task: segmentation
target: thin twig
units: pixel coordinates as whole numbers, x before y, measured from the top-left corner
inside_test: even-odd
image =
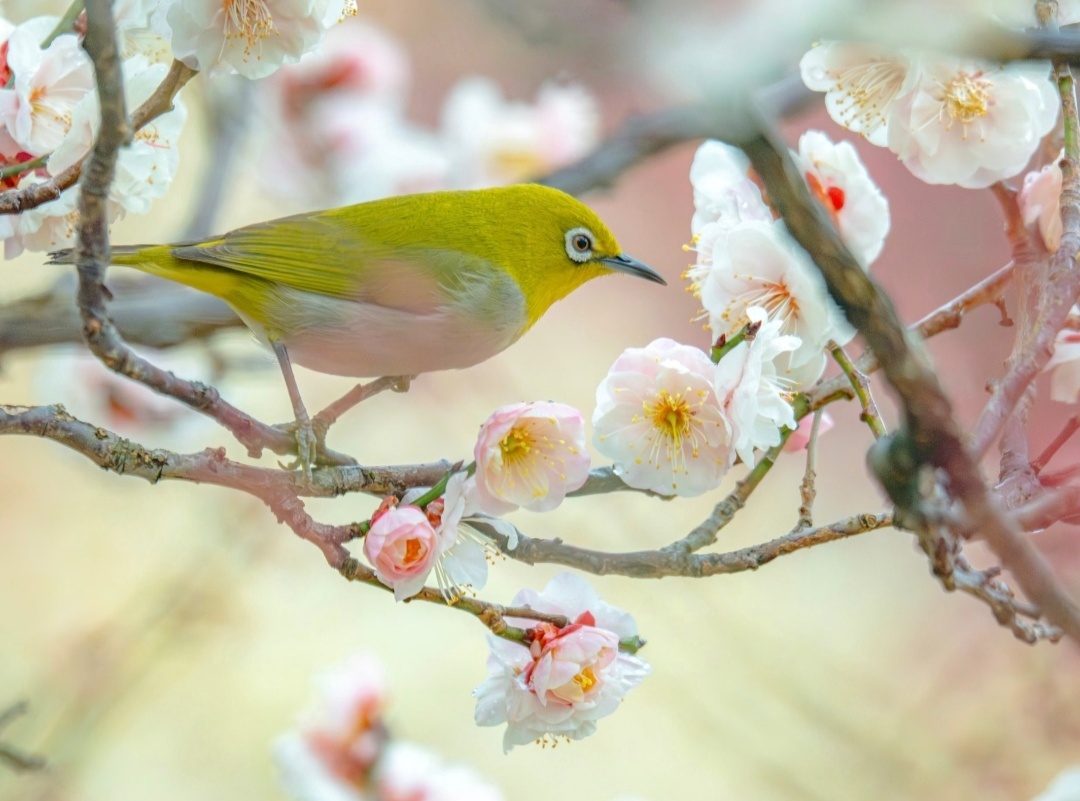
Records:
[[[871,391],[869,378],[856,367],[841,346],[835,344],[830,350],[833,357],[850,382],[862,408],[860,419],[867,424],[876,439],[887,436],[887,431]]]
[[[816,494],[816,453],[820,423],[824,412],[818,409],[814,414],[806,449],[806,465],[803,478],[800,487],[800,494],[801,502],[798,513],[798,520],[795,530],[798,531],[811,527],[813,523],[812,512]]]
[[[1055,438],[1051,441],[1040,455],[1031,464],[1032,469],[1037,476],[1054,456],[1080,428],[1080,415],[1075,415],[1067,421],[1062,429]]]

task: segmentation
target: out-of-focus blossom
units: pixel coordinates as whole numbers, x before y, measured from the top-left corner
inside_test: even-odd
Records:
[[[13,86],[0,92],[9,94],[6,101],[0,101],[0,111],[9,134],[21,149],[34,156],[44,155],[58,146],[70,127],[74,108],[95,85],[92,67],[76,36],[69,34],[59,36],[43,51],[41,44],[56,26],[57,19],[52,17],[36,17],[16,27],[7,40],[7,66],[14,78]]]
[[[599,115],[594,99],[581,87],[550,84],[542,86],[533,105],[505,101],[497,85],[489,79],[477,77],[463,80],[452,89],[445,103],[442,118],[443,133],[454,167],[451,183],[462,188],[504,184],[537,176],[581,157],[595,145],[599,132]]]
[[[716,140],[707,140],[696,151],[690,171],[690,179],[693,190],[695,211],[691,224],[692,233],[698,237],[709,223],[719,223],[728,228],[746,220],[769,221],[775,219],[772,210],[764,203],[759,186],[750,176],[751,166],[748,158],[740,149]]]
[[[468,766],[457,764],[445,764],[437,755],[419,745],[405,742],[394,742],[386,749],[377,773],[375,798],[379,801],[503,801],[504,796],[497,786]]]
[[[747,309],[747,316],[751,324],[758,327],[752,340],[741,342],[724,355],[717,365],[714,380],[714,388],[732,428],[732,445],[742,462],[750,468],[755,464],[754,449],[764,450],[780,444],[782,427],[795,427],[794,412],[789,402],[791,382],[778,377],[775,362],[781,355],[796,350],[801,343],[798,337],[781,335],[782,321],[770,318],[760,306]]]
[[[435,562],[439,549],[438,535],[422,509],[408,504],[383,509],[374,517],[369,530],[364,538],[363,548],[365,555],[374,567],[379,581],[394,590],[395,600],[400,601],[411,597],[420,591]]]
[[[1080,396],[1080,306],[1074,306],[1068,315],[1065,326],[1056,336],[1053,354],[1043,369],[1051,373],[1051,398],[1056,401],[1067,403],[1075,403]]]
[[[177,98],[172,110],[152,121],[135,133],[130,145],[119,151],[114,181],[110,187],[109,197],[122,211],[140,214],[148,212],[153,200],[163,197],[171,184],[179,162],[179,137],[186,118],[186,106]],[[100,123],[99,105],[96,92],[88,92],[74,109],[70,130],[47,162],[48,173],[57,175],[84,157],[90,150]],[[167,67],[162,64],[150,64],[144,55],[135,55],[124,62],[123,67],[126,103],[130,109],[136,107],[150,97],[167,73]]]
[[[159,0],[114,0],[113,13],[119,41],[120,54],[123,60],[139,54],[153,62],[165,62],[171,60],[171,52],[168,41],[151,25],[151,15],[159,8]]]
[[[746,222],[723,234],[705,259],[686,273],[694,285],[709,316],[709,324],[715,336],[734,337],[748,322],[747,309],[753,306],[763,307],[771,317],[782,322],[781,333],[797,336],[802,341],[798,348],[778,360],[777,367],[782,378],[806,386],[816,381],[825,369],[825,346],[831,339],[843,345],[854,336],[854,332],[828,294],[823,280],[807,254],[795,243],[780,223]]]
[[[265,84],[259,97],[264,102],[267,134],[263,142],[261,179],[269,190],[282,196],[301,196],[316,204],[337,205],[356,203],[396,194],[440,189],[446,185],[450,171],[450,160],[437,136],[409,123],[403,114],[409,78],[408,59],[398,43],[378,28],[355,18],[331,29],[320,51],[306,55],[298,64],[285,66]]]
[[[1030,226],[1036,224],[1047,250],[1054,253],[1059,247],[1063,231],[1060,209],[1060,198],[1062,187],[1063,175],[1058,159],[1040,169],[1026,174],[1018,201],[1025,225]]]
[[[813,194],[832,216],[843,240],[864,267],[869,266],[879,255],[890,227],[890,218],[887,200],[871,179],[853,146],[848,142],[834,143],[821,131],[807,131],[800,138],[796,159]]]
[[[289,796],[297,801],[364,801],[372,784],[372,774],[385,752],[386,733],[383,725],[386,691],[382,668],[375,658],[359,653],[339,666],[319,675],[316,684],[316,697],[295,728],[279,737],[274,746],[274,757],[282,787]]]
[[[921,56],[902,94],[892,103],[888,123],[888,146],[919,179],[934,184],[954,184],[970,188],[981,188],[1018,174],[1031,158],[1043,136],[1055,125],[1059,111],[1056,89],[1049,79],[1048,62],[1018,62],[1000,66],[978,61],[935,56]]]
[[[800,420],[797,427],[785,442],[784,451],[789,452],[795,452],[806,449],[809,443],[813,424],[813,415],[807,415]],[[827,411],[822,411],[821,421],[818,428],[819,437],[834,427],[835,423]]]
[[[645,348],[629,348],[618,357],[597,390],[597,404],[593,417],[595,448],[614,461],[614,470],[629,486],[668,495],[696,496],[716,487],[734,461],[731,426],[723,413],[713,388],[715,366],[701,350],[667,339],[657,339]]]
[[[887,144],[888,119],[894,103],[906,81],[912,63],[907,55],[869,44],[829,41],[818,44],[805,54],[800,62],[801,76],[807,88],[825,93],[826,110],[836,123],[856,133],[862,134],[872,143],[881,146]]]
[[[49,350],[36,361],[33,385],[36,402],[44,404],[62,403],[73,415],[120,434],[151,445],[187,451],[203,446],[201,436],[213,428],[214,424],[209,418],[190,409],[173,399],[157,394],[144,385],[112,372],[82,346]],[[214,374],[210,360],[200,349],[180,348],[165,350],[138,348],[139,354],[156,365],[189,379],[211,382],[223,386]]]
[[[355,3],[338,0],[174,0],[164,16],[175,57],[189,66],[214,76],[235,71],[250,79],[266,77],[287,62],[295,62],[319,44],[328,27],[355,11]]]
[[[481,509],[488,514],[501,515],[520,506],[533,511],[549,511],[557,507],[568,493],[581,487],[587,479],[590,461],[584,438],[584,422],[580,411],[564,404],[547,402],[514,403],[497,409],[481,427],[475,449],[477,498]]]
[[[1031,801],[1080,801],[1080,767],[1074,766],[1059,773],[1044,792]]]
[[[597,720],[616,711],[623,697],[651,671],[646,662],[619,650],[619,640],[636,637],[636,626],[631,616],[604,603],[584,579],[572,573],[558,574],[541,593],[526,589],[514,596],[513,605],[567,617],[573,623],[561,629],[549,624],[521,619],[512,620],[513,625],[531,627],[535,639],[528,647],[489,635],[488,678],[473,691],[477,699],[476,722],[483,726],[506,725],[503,742],[506,752],[518,745],[545,740],[548,736],[580,739],[595,732]]]

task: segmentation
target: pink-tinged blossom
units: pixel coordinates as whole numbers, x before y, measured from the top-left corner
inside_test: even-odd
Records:
[[[1043,137],[1055,126],[1061,108],[1056,88],[1050,80],[1049,62],[1016,62],[1001,66],[979,61],[936,56],[920,56],[903,91],[890,108],[887,145],[919,179],[934,184],[954,184],[969,188],[982,188],[1018,174],[1030,160]]]
[[[581,86],[548,84],[541,88],[534,103],[506,102],[497,84],[486,78],[468,78],[452,88],[445,102],[442,117],[443,138],[454,165],[451,184],[465,188],[503,184],[527,179],[564,165],[584,155],[596,144],[599,133],[599,114],[595,99]]]
[[[1054,252],[1059,247],[1063,231],[1060,209],[1060,197],[1062,188],[1063,176],[1058,159],[1040,169],[1030,172],[1025,176],[1022,188],[1018,197],[1018,201],[1025,225],[1036,225],[1047,251]]]
[[[808,131],[800,137],[799,150],[795,157],[813,194],[825,208],[833,219],[844,242],[864,267],[869,266],[879,255],[890,227],[889,203],[870,177],[852,144],[848,142],[834,143],[821,131]]]
[[[343,664],[318,675],[316,683],[316,697],[305,711],[296,727],[279,737],[274,745],[274,756],[280,782],[285,793],[296,801],[364,801],[373,783],[373,773],[386,752],[383,719],[386,702],[386,684],[380,662],[365,654],[357,654]]]
[[[396,741],[388,746],[380,763],[376,779],[375,798],[379,801],[503,801],[504,797],[498,787],[470,767],[459,764],[447,764],[430,750],[413,743]]]
[[[735,459],[730,422],[725,418],[714,389],[715,366],[701,350],[667,339],[657,339],[645,348],[629,348],[618,357],[597,390],[597,404],[593,417],[595,448],[614,461],[614,470],[628,486],[667,495],[696,496],[716,487]]]
[[[516,625],[532,629],[534,639],[528,647],[489,635],[488,678],[476,688],[476,723],[482,726],[506,725],[503,742],[506,752],[518,745],[554,738],[580,739],[594,733],[597,721],[615,711],[628,691],[637,686],[651,670],[643,660],[619,650],[619,641],[637,636],[633,617],[602,602],[586,581],[575,574],[559,573],[541,593],[526,589],[515,595],[513,606],[527,606],[539,612],[562,615],[573,622],[564,628],[523,619],[509,621]]]
[[[813,424],[813,415],[807,415],[800,420],[797,427],[784,444],[784,452],[796,452],[806,449],[809,443]],[[818,430],[819,437],[834,427],[836,423],[827,411],[822,411],[822,415]]]
[[[488,569],[488,554],[498,553],[493,542],[472,524],[479,523],[493,527],[508,538],[508,548],[515,548],[517,531],[512,526],[495,518],[482,518],[476,488],[475,478],[462,471],[452,475],[442,496],[429,503],[424,511],[435,529],[438,540],[438,551],[433,567],[438,585],[448,602],[453,602],[466,592],[482,589],[486,584]],[[413,488],[402,497],[402,504],[410,504],[427,492],[429,488]]]
[[[776,362],[781,356],[797,349],[801,343],[798,337],[781,335],[782,321],[770,318],[760,306],[747,309],[747,318],[757,329],[752,339],[743,341],[726,353],[716,366],[714,388],[733,431],[732,444],[743,464],[752,467],[755,463],[754,450],[765,450],[781,443],[781,428],[795,428],[794,412],[790,404],[791,382],[777,375]]]
[[[759,186],[751,177],[750,161],[740,149],[716,140],[708,140],[698,147],[690,171],[690,179],[693,190],[695,212],[691,222],[692,235],[699,238],[707,225],[718,223],[723,230],[747,220],[770,221],[774,219],[773,212],[763,200]]]
[[[907,55],[874,45],[859,43],[827,41],[817,45],[804,55],[800,63],[801,77],[810,90],[825,92],[825,104],[830,117],[839,125],[864,136],[874,145],[886,145],[890,111],[906,82],[912,61]]]
[[[488,514],[501,515],[520,506],[533,511],[549,511],[557,507],[568,493],[580,488],[587,479],[590,461],[585,444],[583,418],[579,411],[564,404],[549,402],[514,403],[497,409],[482,426],[474,451],[477,498],[481,509]]]
[[[2,91],[9,93],[4,121],[10,135],[20,148],[35,156],[48,153],[58,146],[70,127],[74,108],[95,86],[92,67],[76,36],[69,34],[59,36],[43,51],[40,45],[57,24],[56,17],[36,17],[16,27],[7,42],[7,65],[14,77],[13,87]]]
[[[423,510],[415,506],[403,505],[387,508],[376,515],[364,540],[363,548],[365,555],[374,567],[379,581],[394,590],[395,600],[400,601],[412,597],[422,589],[439,553],[439,539],[434,527]]]
[[[1067,317],[1065,327],[1056,335],[1053,355],[1044,367],[1044,371],[1051,372],[1051,398],[1056,401],[1067,403],[1075,403],[1080,397],[1080,306],[1074,306]]]
[[[781,223],[746,222],[718,236],[707,257],[687,273],[709,317],[709,324],[715,336],[734,337],[748,322],[747,309],[756,305],[764,308],[771,318],[782,321],[781,333],[799,337],[801,346],[777,360],[777,368],[781,377],[802,386],[809,386],[821,376],[825,367],[825,345],[832,340],[844,345],[855,333],[828,294],[824,281],[806,253],[794,242]]]
[[[329,27],[355,12],[355,3],[338,0],[176,0],[166,10],[165,21],[175,57],[188,66],[214,76],[236,72],[250,79],[266,77],[287,62],[296,62],[306,53],[316,48]]]

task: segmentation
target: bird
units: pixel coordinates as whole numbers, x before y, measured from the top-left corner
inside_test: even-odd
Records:
[[[471,367],[505,350],[531,328],[554,303],[595,278],[620,272],[666,285],[661,274],[623,252],[612,232],[586,204],[557,189],[535,183],[481,189],[439,191],[390,197],[334,209],[309,212],[240,227],[222,235],[171,244],[113,246],[109,263],[130,267],[209,293],[227,302],[261,342],[275,352],[296,416],[297,459],[309,479],[317,442],[292,369],[293,363],[324,373],[357,378],[412,377],[422,373]],[[73,263],[72,250],[49,253],[51,264]]]

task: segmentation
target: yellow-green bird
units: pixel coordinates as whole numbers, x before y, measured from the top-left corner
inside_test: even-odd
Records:
[[[520,338],[554,303],[593,278],[618,272],[666,283],[656,271],[623,253],[612,233],[590,208],[564,192],[538,184],[407,195],[253,224],[204,241],[112,247],[111,262],[167,278],[226,300],[261,341],[273,348],[283,372],[297,418],[300,461],[308,471],[315,441],[289,362],[321,372],[352,377],[409,376],[431,371],[468,367],[492,357]],[[51,254],[52,263],[70,263],[70,250]]]

